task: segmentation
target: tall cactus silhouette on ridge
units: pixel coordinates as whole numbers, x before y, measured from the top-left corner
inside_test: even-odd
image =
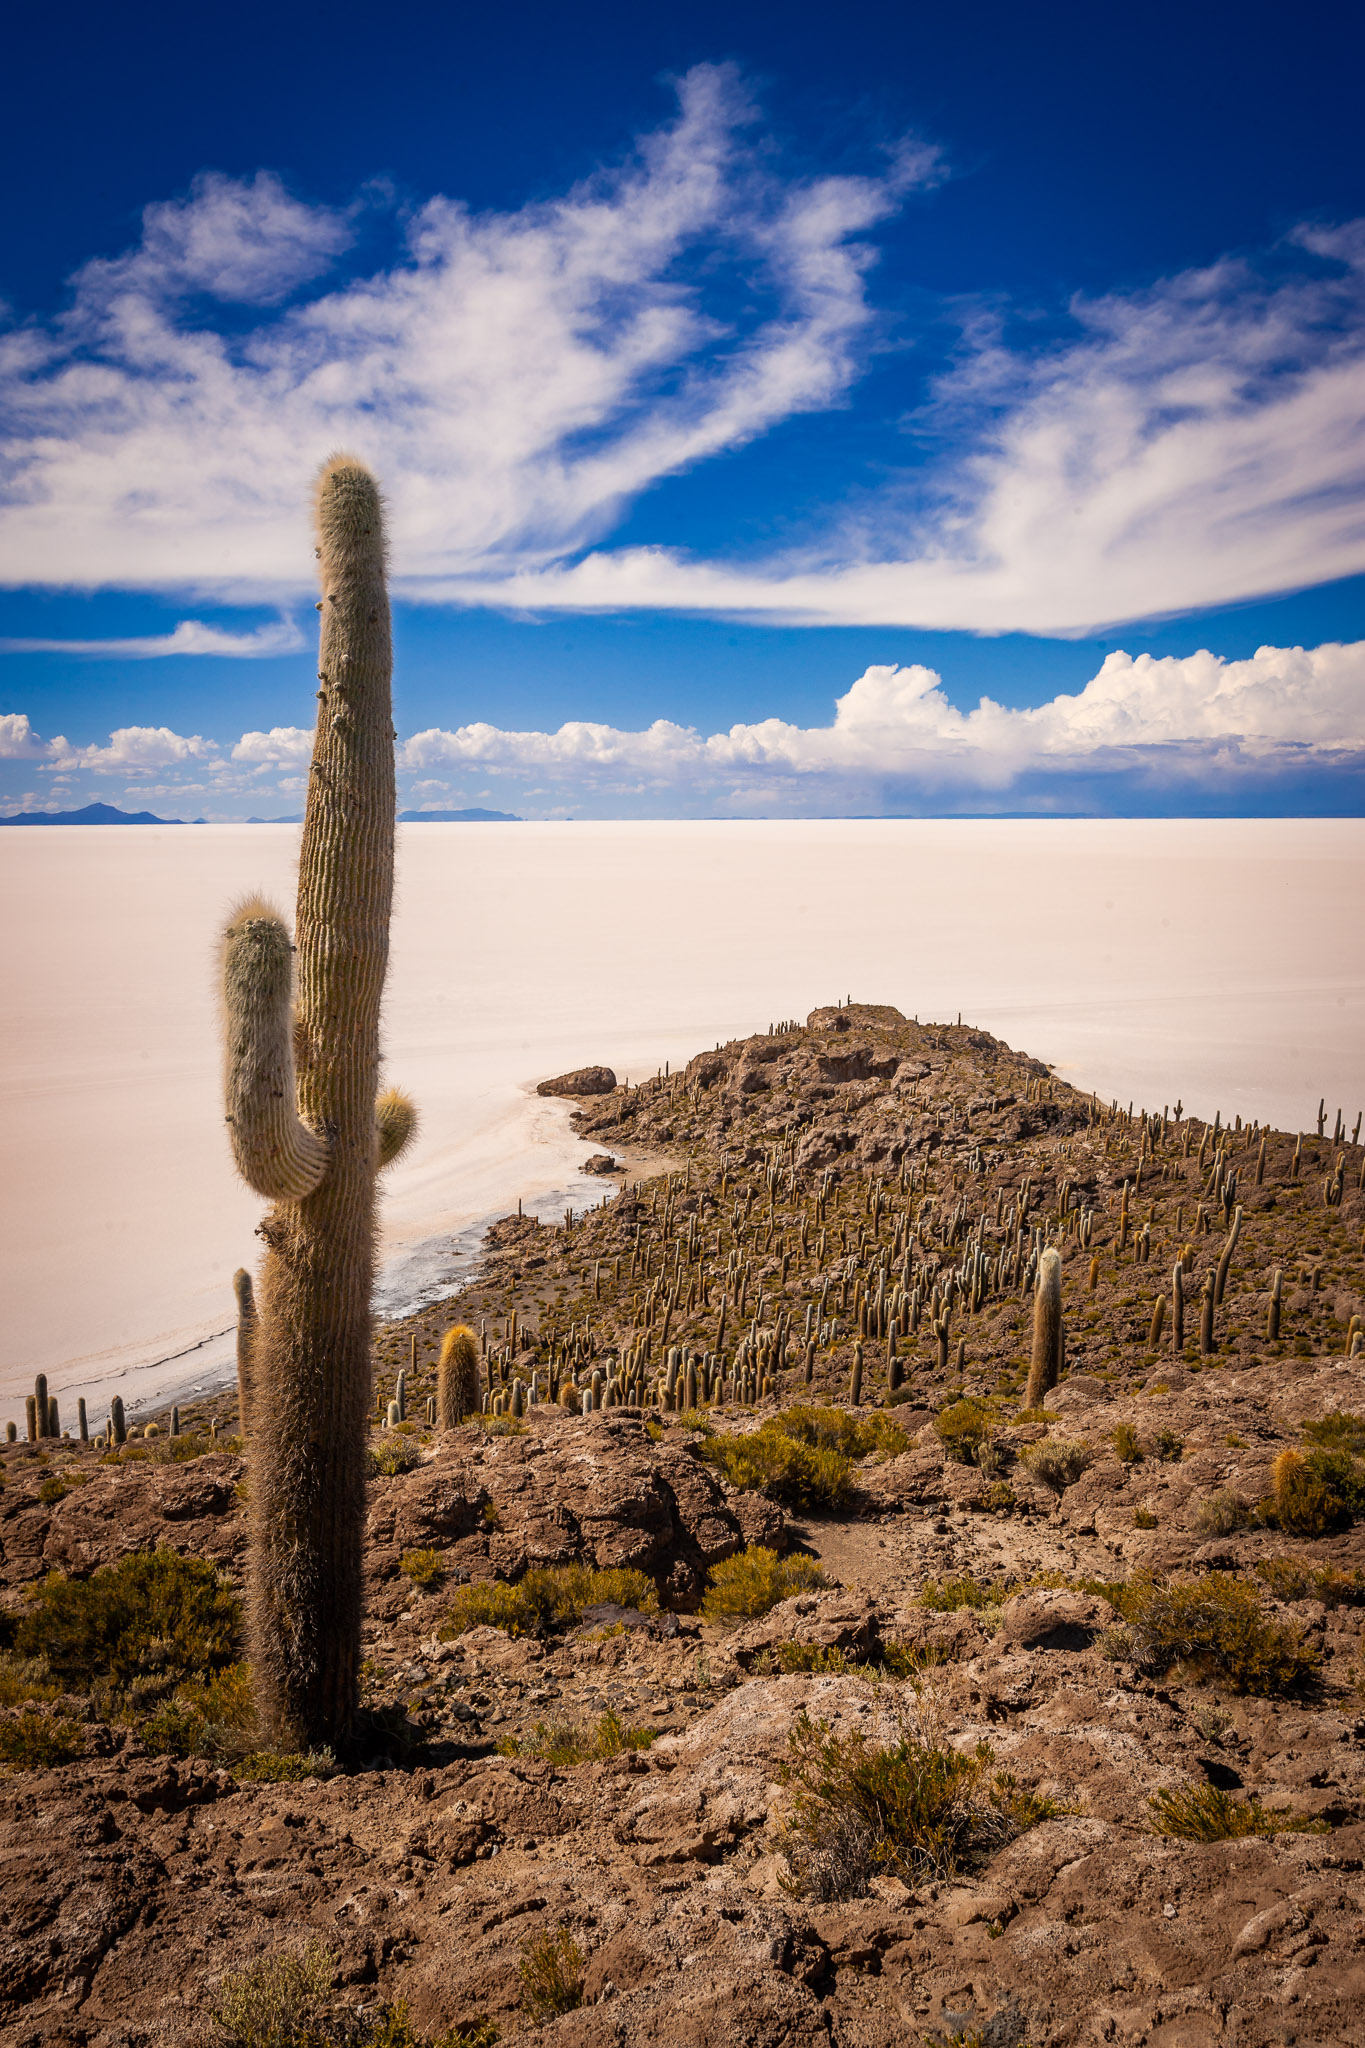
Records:
[[[315,498],[322,592],[318,712],[300,858],[294,953],[283,916],[257,898],[240,905],[227,922],[222,951],[227,1117],[236,1166],[249,1185],[275,1203],[259,1230],[266,1247],[251,1347],[249,1612],[258,1714],[268,1736],[295,1748],[345,1744],[353,1727],[359,1671],[366,1429],[368,1420],[376,1173],[396,1158],[416,1128],[413,1105],[395,1089],[378,1096],[380,1005],[386,970],[393,883],[395,799],[390,637],[381,500],[375,478],[356,459],[337,455],[322,468]]]

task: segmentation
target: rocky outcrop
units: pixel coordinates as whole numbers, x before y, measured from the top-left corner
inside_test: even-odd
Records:
[[[544,1097],[582,1097],[609,1094],[616,1088],[615,1072],[604,1066],[589,1066],[540,1082],[537,1087],[537,1095]]]

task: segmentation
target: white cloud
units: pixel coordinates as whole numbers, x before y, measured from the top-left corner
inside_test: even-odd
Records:
[[[212,627],[196,620],[181,620],[169,634],[100,639],[0,639],[0,649],[11,652],[53,652],[134,659],[190,655],[206,655],[236,658],[261,658],[299,651],[306,643],[295,622],[282,617],[278,623],[239,633]]]
[[[268,732],[254,731],[245,733],[233,748],[231,758],[235,761],[261,766],[292,764],[310,759],[314,736],[311,730],[294,727],[275,727]]]
[[[23,329],[0,348],[0,404],[8,415],[12,481],[0,513],[0,570],[6,581],[267,591],[308,587],[312,565],[302,507],[318,459],[341,442],[376,465],[390,493],[395,565],[406,585],[556,560],[607,532],[621,505],[660,477],[748,439],[797,412],[839,403],[856,377],[871,320],[863,280],[873,256],[865,232],[934,171],[928,154],[908,148],[877,178],[842,176],[782,183],[746,136],[753,112],[729,68],[699,67],[682,80],[678,120],[642,141],[634,158],[556,200],[483,216],[441,197],[419,209],[394,267],[225,332],[183,294],[190,286],[240,300],[276,298],[334,251],[343,230],[331,213],[315,229],[274,180],[202,182],[182,205],[150,210],[138,250],[81,274],[73,311],[58,330]]]
[[[1293,763],[1332,768],[1365,760],[1365,642],[1309,650],[1262,647],[1249,660],[1227,661],[1204,650],[1187,658],[1111,655],[1081,693],[1060,695],[1035,708],[1012,710],[985,698],[969,713],[953,707],[933,669],[872,666],[837,702],[833,725],[806,729],[775,718],[708,736],[664,720],[636,732],[572,721],[554,733],[508,732],[486,724],[417,733],[400,751],[402,766],[419,772],[453,766],[558,778],[589,790],[638,788],[720,794],[738,783],[745,792],[818,783],[871,793],[891,783],[926,792],[941,788],[1003,791],[1029,772],[1112,774],[1139,769],[1182,775],[1209,772],[1246,778]]]
[[[1306,649],[1263,646],[1247,659],[1230,661],[1203,650],[1185,658],[1112,653],[1084,688],[1020,710],[983,698],[970,710],[953,705],[934,669],[873,665],[837,700],[830,725],[807,727],[774,717],[710,734],[663,719],[635,731],[591,721],[569,721],[554,732],[506,730],[488,723],[419,732],[398,745],[398,764],[410,802],[461,789],[463,801],[497,796],[545,814],[567,803],[663,812],[756,807],[833,814],[977,795],[991,801],[1027,786],[1062,791],[1082,778],[1116,791],[1123,782],[1166,788],[1171,809],[1181,809],[1180,788],[1252,789],[1288,775],[1325,784],[1343,771],[1365,774],[1365,645],[1365,641]],[[146,783],[155,771],[172,771],[154,785],[157,796],[213,789],[218,800],[240,797],[253,805],[304,790],[313,734],[297,726],[247,732],[224,754],[210,741],[159,727],[120,728],[104,746],[40,740],[22,713],[0,719],[0,755],[37,763],[49,773]]]
[[[54,766],[62,772],[84,771],[137,774],[189,761],[199,761],[216,751],[215,743],[199,736],[185,737],[165,727],[121,727],[110,734],[108,745],[75,747],[62,735],[49,742],[49,755]]]
[[[0,759],[34,759],[42,750],[42,743],[33,731],[27,714],[0,714]]]

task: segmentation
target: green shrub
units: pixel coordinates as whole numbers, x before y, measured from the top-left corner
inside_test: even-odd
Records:
[[[643,1573],[629,1569],[594,1570],[580,1562],[568,1566],[532,1569],[514,1584],[499,1581],[457,1588],[439,1635],[448,1640],[477,1625],[500,1627],[513,1635],[542,1636],[577,1623],[588,1607],[611,1604],[647,1613],[656,1612],[659,1598],[654,1583]]]
[[[1131,1423],[1121,1423],[1110,1432],[1110,1440],[1119,1462],[1129,1465],[1142,1461],[1144,1453],[1136,1428]]]
[[[693,1408],[680,1412],[676,1418],[676,1426],[709,1436],[714,1434],[714,1423],[710,1415],[703,1409]]]
[[[1164,1426],[1155,1433],[1152,1442],[1152,1446],[1158,1458],[1163,1462],[1179,1462],[1183,1456],[1184,1448],[1184,1440],[1174,1431],[1168,1427]]]
[[[1350,1518],[1346,1503],[1330,1482],[1339,1460],[1349,1469],[1353,1461],[1341,1453],[1317,1452],[1306,1462],[1296,1451],[1286,1449],[1277,1456],[1272,1467],[1272,1496],[1263,1511],[1287,1534],[1309,1537],[1324,1536],[1343,1526]]]
[[[1343,1572],[1330,1565],[1312,1567],[1295,1558],[1279,1556],[1259,1560],[1254,1567],[1256,1574],[1276,1598],[1285,1601],[1316,1599],[1331,1607],[1365,1605],[1365,1573],[1358,1569]]]
[[[334,1956],[316,1939],[302,1947],[262,1959],[224,1977],[210,2012],[225,2048],[321,2048],[324,2038],[316,2024],[330,1998],[334,1966]]]
[[[898,1456],[907,1448],[909,1440],[902,1428],[888,1416],[879,1412],[857,1416],[835,1407],[796,1404],[775,1417],[775,1426],[793,1440],[817,1449],[830,1450],[852,1461],[873,1454],[882,1459]]]
[[[950,1460],[970,1465],[976,1464],[985,1445],[989,1442],[993,1425],[992,1411],[984,1402],[968,1397],[957,1401],[944,1408],[935,1419],[934,1427]]]
[[[369,1468],[371,1476],[398,1476],[412,1469],[422,1461],[420,1447],[412,1437],[393,1431],[384,1433],[379,1443],[371,1446],[369,1453]]]
[[[0,1707],[15,1706],[29,1702],[49,1700],[58,1696],[61,1688],[52,1682],[45,1660],[40,1657],[17,1657],[6,1653],[0,1655]]]
[[[1072,1441],[1049,1438],[1024,1446],[1019,1453],[1020,1459],[1035,1476],[1059,1496],[1083,1474],[1092,1461],[1093,1455],[1090,1445],[1083,1440]]]
[[[430,1591],[442,1585],[447,1575],[446,1563],[440,1552],[432,1547],[406,1551],[400,1559],[399,1569],[419,1590]]]
[[[711,1619],[759,1617],[783,1600],[798,1593],[824,1587],[828,1583],[815,1560],[798,1552],[781,1559],[774,1550],[755,1545],[711,1568],[708,1589],[703,1600],[703,1612]]]
[[[860,1896],[877,1870],[915,1882],[950,1877],[969,1853],[992,1847],[1059,1811],[1053,1803],[1021,1794],[1012,1777],[992,1771],[993,1753],[983,1741],[968,1755],[954,1749],[932,1730],[904,1730],[896,1744],[875,1747],[862,1732],[840,1737],[802,1713],[791,1730],[788,1758],[779,1772],[792,1797],[783,1840],[792,1890],[815,1899]]]
[[[1267,1836],[1282,1832],[1324,1832],[1327,1823],[1293,1815],[1282,1809],[1264,1809],[1255,1795],[1245,1800],[1236,1799],[1228,1792],[1208,1784],[1177,1791],[1164,1789],[1148,1799],[1153,1831],[1160,1835],[1203,1843],[1255,1836]]]
[[[554,1933],[546,1929],[522,1943],[519,1975],[522,1985],[521,2007],[534,2025],[579,2008],[582,2002],[584,1958],[567,1925],[562,1923]]]
[[[1223,1489],[1202,1501],[1196,1511],[1195,1522],[1197,1530],[1207,1535],[1224,1536],[1245,1528],[1250,1524],[1252,1518],[1247,1503],[1233,1489]]]
[[[1001,1605],[1008,1595],[1001,1585],[980,1583],[969,1574],[954,1578],[928,1582],[918,1596],[918,1605],[935,1612],[949,1612],[963,1609],[980,1610]]]
[[[84,1735],[80,1724],[68,1717],[45,1714],[34,1704],[24,1704],[13,1717],[0,1717],[0,1765],[11,1771],[52,1768],[70,1762],[84,1750]]]
[[[1146,1508],[1139,1507],[1134,1510],[1133,1519],[1133,1527],[1140,1529],[1155,1529],[1158,1525],[1158,1517]]]
[[[1182,1662],[1194,1676],[1222,1682],[1233,1692],[1268,1697],[1300,1689],[1318,1675],[1321,1654],[1296,1630],[1266,1618],[1254,1587],[1228,1574],[1214,1572],[1197,1581],[1164,1582],[1140,1576],[1104,1590],[1129,1630],[1134,1662],[1157,1672]]]
[[[1348,1451],[1341,1449],[1320,1449],[1310,1452],[1306,1460],[1307,1471],[1339,1500],[1345,1515],[1351,1519],[1365,1514],[1365,1465]]]
[[[846,1505],[851,1491],[850,1460],[839,1451],[794,1439],[772,1419],[757,1430],[743,1435],[714,1433],[703,1440],[700,1455],[737,1489],[763,1492],[767,1497],[798,1510],[832,1512]]]
[[[1353,1457],[1365,1458],[1365,1418],[1349,1411],[1334,1411],[1323,1418],[1303,1424],[1303,1436],[1308,1442],[1321,1449],[1344,1452]]]
[[[154,1754],[170,1754],[181,1758],[196,1754],[217,1755],[245,1748],[242,1735],[254,1726],[255,1714],[249,1666],[243,1661],[226,1667],[205,1681],[192,1681],[180,1686],[172,1699],[162,1704],[139,1730],[144,1745]]]
[[[539,1723],[531,1736],[506,1738],[498,1746],[501,1754],[532,1756],[556,1765],[571,1766],[591,1761],[607,1760],[628,1751],[645,1751],[652,1745],[657,1731],[624,1724],[615,1710],[608,1710],[593,1727],[586,1728],[569,1723],[551,1724]]]
[[[43,1655],[58,1678],[86,1686],[101,1677],[122,1685],[153,1672],[170,1679],[203,1676],[233,1661],[240,1627],[240,1602],[231,1588],[208,1563],[162,1550],[135,1553],[85,1579],[69,1579],[55,1573],[30,1590],[30,1607],[16,1630],[16,1647],[21,1655]]]
[[[303,1753],[262,1750],[245,1756],[233,1766],[234,1775],[241,1781],[265,1783],[292,1783],[331,1777],[337,1769],[335,1757],[327,1750]]]

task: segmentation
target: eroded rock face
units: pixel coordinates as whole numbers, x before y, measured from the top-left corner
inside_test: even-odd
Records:
[[[544,1097],[558,1096],[567,1097],[579,1097],[609,1094],[616,1088],[616,1078],[612,1070],[604,1066],[589,1066],[543,1081],[537,1087],[537,1095]]]
[[[525,1435],[484,1438],[474,1431],[451,1432],[420,1472],[373,1483],[369,1533],[369,1579],[372,1603],[404,1598],[408,1589],[397,1568],[404,1551],[438,1545],[456,1571],[472,1579],[517,1578],[528,1568],[583,1561],[600,1569],[628,1567],[654,1576],[668,1602],[685,1610],[699,1601],[710,1567],[753,1541],[780,1546],[785,1528],[781,1510],[760,1496],[735,1493],[688,1448],[671,1442],[654,1445],[643,1423],[611,1415],[558,1418],[543,1410]]]

